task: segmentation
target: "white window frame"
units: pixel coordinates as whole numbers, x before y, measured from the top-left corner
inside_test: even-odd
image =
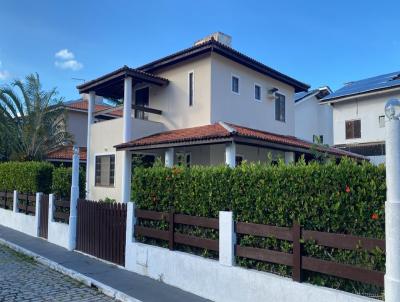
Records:
[[[116,159],[117,161],[116,153],[114,152],[102,152],[100,153],[95,153],[94,156],[93,161],[94,159],[94,187],[105,188],[115,188],[116,172]],[[114,155],[114,180],[113,185],[107,186],[100,185],[96,185],[96,158],[99,156],[111,156],[109,155]]]
[[[192,165],[192,153],[190,152],[181,151],[177,151],[176,154],[177,161],[176,162],[178,165],[178,157],[181,153],[182,156],[183,154],[184,162],[185,167],[189,167],[189,169]],[[187,158],[188,154],[190,157],[189,166],[187,166],[188,162],[187,163]]]
[[[240,76],[237,75],[232,73],[230,79],[230,88],[232,89],[230,89],[233,94],[240,95]],[[233,79],[234,77],[238,79],[238,92],[233,91]]]
[[[195,75],[194,70],[189,70],[191,71],[188,71],[187,83],[188,91],[188,101],[189,107],[193,107],[195,103]],[[192,104],[190,104],[190,74],[194,75],[192,77],[193,92],[192,99]]]
[[[255,101],[258,102],[262,102],[262,86],[260,84],[256,83],[254,83],[254,92],[253,90],[254,95],[253,96]],[[259,87],[260,91],[260,99],[257,99],[256,96],[256,87]]]
[[[277,96],[277,95],[281,95],[284,96],[285,100],[285,116],[283,121],[281,120],[276,119],[276,107],[275,108],[274,106],[275,112],[275,121],[277,122],[286,123],[286,115],[287,109],[286,111],[287,106],[286,102],[287,98],[286,94],[285,94],[280,91],[279,92],[275,92],[275,103],[274,105],[276,106]]]
[[[382,115],[378,116],[378,122],[379,128],[385,128],[386,121],[385,116],[386,115]],[[383,125],[381,125],[381,119],[383,116]]]

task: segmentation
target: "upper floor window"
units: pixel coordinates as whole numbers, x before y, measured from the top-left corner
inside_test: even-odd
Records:
[[[313,143],[319,144],[323,144],[323,139],[324,139],[323,135],[313,135]]]
[[[275,102],[275,118],[278,122],[279,121],[285,122],[285,96],[281,94],[276,93]]]
[[[384,128],[385,126],[385,116],[383,115],[381,116],[379,116],[379,126],[380,128]]]
[[[352,120],[350,121],[346,121],[345,123],[346,139],[350,139],[361,138],[361,120]]]
[[[189,102],[189,106],[193,106],[194,100],[194,72],[189,72],[188,77],[188,90]]]
[[[114,182],[115,160],[115,155],[103,155],[99,156],[95,156],[95,186],[102,186],[109,187],[114,186]]]
[[[239,94],[239,77],[237,76],[232,75],[231,82],[231,86],[232,92]]]
[[[255,84],[254,87],[254,96],[255,100],[260,101],[261,101],[261,86],[257,84]]]
[[[139,106],[140,107],[149,107],[149,87],[144,87],[146,88],[142,88],[135,91],[135,105]],[[135,109],[135,118],[147,120],[148,118],[148,113],[144,111],[139,109]]]

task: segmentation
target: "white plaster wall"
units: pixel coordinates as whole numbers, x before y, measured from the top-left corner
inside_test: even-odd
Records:
[[[139,243],[130,242],[126,247],[126,269],[153,278],[211,300],[219,302],[239,302],[248,301],[273,302],[277,301],[282,302],[356,302],[377,301],[363,297],[336,290],[303,283],[297,283],[288,278],[281,277],[273,274],[243,268],[220,265],[218,261],[211,260],[185,253]]]
[[[87,145],[87,112],[83,112],[73,111],[69,110],[67,113],[67,131],[73,135],[74,143],[79,147],[86,147]]]
[[[35,216],[29,215],[22,213],[16,213],[10,210],[0,208],[0,224],[2,225],[24,233],[31,236],[37,236],[37,226],[35,222]]]
[[[96,123],[92,125],[92,129],[91,144],[89,169],[90,181],[89,198],[95,200],[103,199],[107,197],[114,199],[118,201],[121,199],[122,164],[122,152],[116,152],[114,146],[122,143],[122,139],[123,119],[121,118],[110,120]],[[114,187],[103,187],[95,186],[95,154],[115,154],[115,164]],[[165,126],[161,123],[150,121],[132,118],[132,140],[145,136],[164,131],[166,130]]]
[[[212,76],[211,81],[212,85],[211,106],[211,123],[223,121],[280,134],[294,135],[294,88],[281,82],[257,72],[217,54],[212,54]],[[278,88],[280,93],[286,95],[286,122],[275,121],[275,101],[267,98],[267,91],[274,87]],[[240,77],[239,94],[236,94],[231,91],[231,78],[232,74]],[[254,83],[261,85],[261,101],[254,100]]]
[[[192,127],[210,124],[210,110],[211,82],[211,60],[210,55],[204,55],[191,60],[186,61],[180,64],[176,64],[172,67],[154,72],[159,76],[164,77],[170,81],[168,85],[164,87],[158,87],[154,86],[150,87],[149,107],[162,110],[162,115],[149,114],[149,119],[163,123],[169,129],[176,129]],[[193,107],[189,106],[188,93],[188,72],[194,72],[194,102]]]
[[[295,103],[295,136],[306,141],[313,142],[313,135],[323,135],[324,140],[324,144],[333,145],[333,115],[332,108],[329,104],[321,105],[319,104],[319,100],[314,96],[308,98]]]
[[[69,226],[68,224],[56,222],[49,219],[48,226],[48,242],[61,246],[65,248],[68,248],[69,235]]]
[[[334,144],[347,144],[373,142],[380,142],[385,140],[385,128],[379,128],[379,116],[385,115],[384,110],[386,101],[390,98],[400,98],[400,93],[396,93],[386,94],[388,93],[370,97],[363,97],[350,101],[346,101],[338,102],[333,104],[333,114],[334,136]],[[361,119],[361,139],[346,139],[345,134],[345,120]]]

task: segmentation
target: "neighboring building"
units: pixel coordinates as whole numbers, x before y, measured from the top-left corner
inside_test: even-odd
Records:
[[[316,143],[320,143],[329,145],[333,145],[333,131],[332,108],[329,106],[323,106],[320,104],[320,100],[333,92],[327,86],[305,92],[296,93],[294,97],[295,105],[295,137]]]
[[[78,86],[79,93],[89,93],[89,112],[94,109],[96,95],[109,99],[119,99],[124,104],[120,107],[96,111],[96,115],[103,115],[120,110],[124,111],[122,117],[95,123],[92,115],[88,114],[87,172],[87,198],[92,199],[101,199],[108,197],[125,202],[130,200],[132,166],[132,155],[141,154],[148,162],[159,156],[168,167],[174,164],[191,165],[206,165],[227,164],[232,167],[244,160],[251,161],[266,161],[269,154],[274,161],[280,157],[291,163],[303,154],[309,160],[314,153],[312,143],[295,138],[295,116],[294,93],[307,91],[309,86],[277,71],[231,48],[229,36],[218,33],[197,42],[194,46],[137,68],[124,67]],[[330,148],[322,150],[338,157],[345,155],[363,158],[341,150]]]
[[[67,102],[64,103],[64,108],[66,111],[66,122],[67,130],[73,137],[74,144],[80,148],[80,162],[85,165],[86,161],[87,132],[88,106],[88,95],[83,94],[81,99]],[[69,166],[72,162],[72,146],[67,146],[53,151],[48,154],[46,160],[57,165],[64,164],[62,165]],[[109,113],[98,115],[96,113],[97,112],[108,109],[113,108],[112,106],[104,104],[102,97],[97,97],[95,101],[95,117],[94,122],[98,122],[112,119],[122,117],[122,110],[117,110]]]
[[[377,164],[385,162],[385,121],[386,119],[384,109],[387,100],[393,98],[400,98],[400,72],[395,72],[348,83],[345,86],[324,98],[321,103],[329,104],[333,109],[334,145],[339,148],[369,157],[371,161]]]

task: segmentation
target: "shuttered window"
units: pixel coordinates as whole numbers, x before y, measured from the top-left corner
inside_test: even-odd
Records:
[[[102,155],[100,156],[96,156],[95,164],[96,162],[95,171],[95,186],[103,186],[107,187],[114,186],[114,182],[115,160],[115,155]]]
[[[285,122],[285,96],[281,94],[276,94],[275,105],[275,118],[278,122],[279,121]]]
[[[346,121],[345,123],[346,139],[350,139],[361,138],[361,120],[352,120],[350,121]]]

